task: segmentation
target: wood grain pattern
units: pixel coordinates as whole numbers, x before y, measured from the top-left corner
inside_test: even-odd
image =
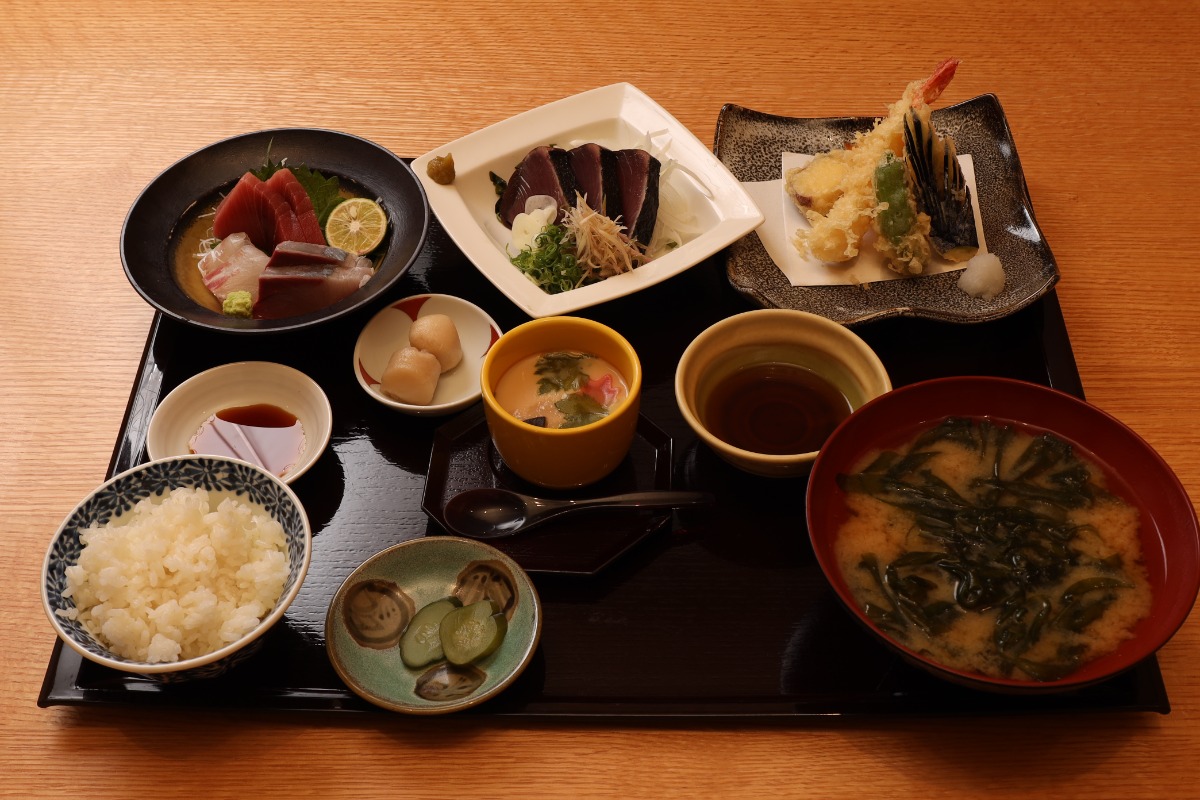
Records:
[[[1000,98],[1012,127],[1039,220],[1063,272],[1059,293],[1088,399],[1132,426],[1162,453],[1194,497],[1200,487],[1200,297],[1191,250],[1195,223],[1194,153],[1200,150],[1200,16],[1193,5],[1165,0],[1042,3],[1037,0],[963,3],[917,12],[882,1],[853,4],[634,2],[617,13],[528,2],[485,3],[478,0],[275,4],[251,0],[193,3],[8,0],[0,37],[0,160],[6,179],[0,202],[4,279],[0,281],[0,542],[3,672],[0,676],[0,797],[376,796],[431,797],[863,797],[1195,797],[1200,780],[1200,618],[1194,614],[1159,656],[1174,713],[1021,719],[814,720],[799,726],[544,724],[498,720],[408,720],[383,715],[351,718],[36,708],[35,701],[53,641],[36,593],[44,548],[64,515],[104,476],[152,315],[122,274],[117,242],[126,211],[147,181],[180,157],[224,136],[272,126],[301,125],[347,130],[411,156],[536,105],[610,82],[629,81],[660,101],[702,140],[711,143],[718,111],[726,101],[773,113],[807,116],[880,113],[902,87],[948,54],[964,62],[943,103],[991,92]]]

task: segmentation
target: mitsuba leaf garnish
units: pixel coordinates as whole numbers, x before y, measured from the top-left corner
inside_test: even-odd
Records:
[[[562,352],[542,354],[535,366],[535,373],[538,377],[538,394],[546,394],[554,391],[575,392],[587,383],[588,377],[582,369],[583,361],[595,357],[589,354]]]
[[[559,428],[571,428],[580,427],[597,421],[608,415],[608,410],[594,398],[582,393],[574,393],[558,401],[555,405],[558,410],[564,414],[564,420]]]
[[[502,195],[506,189],[507,185],[507,181],[503,178],[494,172],[489,171],[489,177],[494,187],[495,191],[498,196]]]

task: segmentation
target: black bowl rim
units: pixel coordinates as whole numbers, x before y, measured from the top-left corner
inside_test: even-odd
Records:
[[[138,194],[126,215],[120,235],[120,254],[124,272],[132,287],[150,305],[165,316],[193,326],[234,334],[277,333],[302,329],[346,315],[370,303],[389,288],[409,270],[423,249],[431,223],[431,209],[423,186],[407,162],[388,149],[366,138],[334,129],[310,127],[277,127],[233,135],[208,144],[178,159],[155,176]],[[131,229],[144,202],[153,191],[198,156],[218,149],[231,147],[244,140],[259,137],[294,136],[307,134],[344,140],[372,149],[389,158],[408,176],[420,202],[420,221],[413,251],[394,273],[382,281],[369,283],[365,293],[361,290],[331,306],[306,314],[272,320],[225,317],[196,304],[193,313],[186,313],[162,301],[143,285],[133,272],[128,251]],[[172,222],[169,241],[178,222],[203,194],[191,201]],[[381,272],[390,254],[390,247],[379,267]],[[349,179],[362,183],[355,175],[344,175]],[[409,207],[410,214],[418,209]]]

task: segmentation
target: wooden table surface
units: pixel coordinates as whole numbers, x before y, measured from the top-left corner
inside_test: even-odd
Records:
[[[0,40],[0,270],[0,562],[1,568],[0,797],[136,796],[657,797],[1197,797],[1200,791],[1200,619],[1195,613],[1158,656],[1173,709],[1170,714],[1047,715],[1028,718],[806,720],[793,725],[564,723],[469,719],[407,719],[385,714],[338,716],[37,707],[36,700],[54,640],[37,595],[45,545],[62,519],[105,475],[153,313],[123,276],[117,245],[124,216],[143,186],[174,160],[222,137],[272,126],[314,126],[352,131],[403,155],[415,155],[521,111],[587,89],[627,80],[659,101],[703,141],[712,142],[718,111],[725,102],[796,117],[880,113],[907,83],[950,54],[964,61],[940,105],[994,92],[1007,113],[1040,224],[1062,271],[1058,292],[1088,399],[1130,425],[1158,449],[1194,497],[1200,489],[1200,299],[1193,253],[1200,98],[1200,16],[1194,3],[1175,0],[957,3],[913,12],[893,3],[637,2],[607,7],[479,0],[276,4],[247,0],[194,3],[6,0]]]

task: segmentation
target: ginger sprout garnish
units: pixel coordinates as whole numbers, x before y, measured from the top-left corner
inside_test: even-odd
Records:
[[[578,196],[576,205],[565,211],[564,224],[574,240],[576,260],[585,272],[594,279],[601,279],[631,271],[647,261],[645,253],[625,232],[619,220],[606,217],[588,206],[583,197]]]

